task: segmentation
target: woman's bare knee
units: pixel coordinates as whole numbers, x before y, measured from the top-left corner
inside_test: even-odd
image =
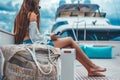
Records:
[[[71,37],[67,37],[67,38],[69,42],[73,42],[73,39]]]

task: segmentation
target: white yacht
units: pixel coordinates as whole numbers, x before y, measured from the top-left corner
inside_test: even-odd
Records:
[[[120,55],[120,49],[119,51],[120,45],[120,26],[115,26],[111,25],[108,19],[106,17],[105,19],[106,13],[102,12],[100,12],[99,7],[99,5],[95,4],[65,4],[61,6],[57,9],[56,15],[56,19],[52,27],[51,33],[52,32],[56,32],[54,33],[60,32],[59,36],[62,37],[71,37],[80,45],[94,46],[98,47],[103,46],[111,46],[112,48],[112,57],[114,57],[116,55]]]
[[[120,64],[119,59],[120,61],[120,26],[117,26],[111,25],[109,21],[106,17],[106,13],[104,12],[100,12],[99,7],[99,5],[95,4],[64,4],[57,9],[55,21],[50,32],[59,33],[59,37],[70,37],[74,39],[80,46],[87,55],[91,58],[97,58],[92,60],[99,65],[102,65],[107,67],[108,69],[107,73],[106,71],[107,78],[91,78],[85,77],[86,73],[82,67],[79,66],[76,68],[80,69],[81,67],[81,70],[78,70],[76,71],[77,75],[75,76],[80,76],[75,80],[120,80],[120,77],[118,77],[119,71],[120,73],[120,68],[117,66]],[[106,49],[110,47],[112,48],[110,49]]]

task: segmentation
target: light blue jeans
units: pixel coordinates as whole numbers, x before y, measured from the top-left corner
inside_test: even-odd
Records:
[[[32,44],[32,42],[29,38],[28,40],[26,40],[20,43],[21,44]]]
[[[20,43],[20,44],[24,44],[22,43],[27,44],[33,44],[31,40],[29,39],[30,40],[26,40]],[[47,44],[47,45],[54,46],[54,44],[52,40],[50,40]]]

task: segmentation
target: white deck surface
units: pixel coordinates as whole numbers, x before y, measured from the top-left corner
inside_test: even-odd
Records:
[[[76,63],[76,74],[75,78],[76,76],[76,80],[120,80],[120,56],[118,56],[112,59],[92,59],[93,62],[100,66],[108,68],[107,69],[107,71],[102,74],[106,74],[106,77],[89,77],[87,76],[87,72],[85,68],[80,64],[77,62]]]

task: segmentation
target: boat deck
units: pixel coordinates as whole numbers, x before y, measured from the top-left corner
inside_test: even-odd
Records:
[[[77,79],[75,80],[120,80],[120,75],[119,77],[120,73],[120,56],[117,56],[112,59],[91,59],[93,62],[100,66],[108,68],[107,69],[107,71],[103,73],[104,75],[105,73],[106,77],[88,77],[87,75],[87,71],[86,70],[80,63],[76,62],[76,73],[74,74],[76,74],[75,78]]]

